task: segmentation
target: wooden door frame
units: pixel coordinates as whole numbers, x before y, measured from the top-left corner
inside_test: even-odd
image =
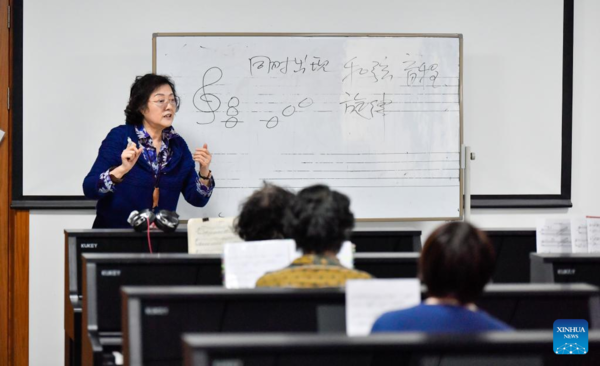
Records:
[[[13,43],[13,30],[9,22],[12,17],[13,0],[0,0],[0,127],[5,133],[4,137],[0,144],[0,365],[23,366],[28,365],[29,305],[29,210],[11,210],[12,185],[12,151],[13,147],[12,132],[12,110],[10,93],[12,89]]]

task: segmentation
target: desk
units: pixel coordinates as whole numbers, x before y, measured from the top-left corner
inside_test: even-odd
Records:
[[[128,359],[130,365],[150,364],[160,359],[166,364],[181,364],[181,349],[180,334],[187,332],[276,332],[345,333],[345,289],[274,289],[230,290],[219,288],[195,287],[123,287],[123,323],[128,325],[123,331],[124,357]],[[600,325],[600,307],[598,287],[582,284],[567,285],[545,284],[527,284],[505,285],[492,284],[487,286],[477,305],[492,315],[520,330],[530,329],[550,330],[555,319],[566,318],[588,319],[590,330]],[[115,334],[100,334],[97,343],[104,338],[121,337]]]

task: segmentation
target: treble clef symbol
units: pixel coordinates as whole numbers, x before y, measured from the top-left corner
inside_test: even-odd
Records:
[[[197,124],[209,124],[214,122],[216,117],[215,112],[221,107],[221,100],[214,94],[205,92],[207,87],[215,84],[221,80],[223,73],[221,69],[217,67],[210,67],[204,74],[202,78],[202,87],[195,92],[193,99],[193,103],[197,110],[203,113],[207,113],[211,114],[211,120],[209,121],[197,122]],[[206,83],[207,79],[210,80],[209,74],[212,74],[214,81]],[[209,109],[202,109],[207,107]]]

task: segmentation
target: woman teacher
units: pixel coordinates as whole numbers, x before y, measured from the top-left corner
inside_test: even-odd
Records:
[[[173,82],[168,77],[152,74],[148,74],[141,77],[137,77],[131,88],[129,102],[125,110],[126,124],[113,128],[102,143],[96,160],[83,183],[83,189],[86,197],[97,200],[97,214],[93,228],[122,228],[129,227],[127,219],[132,211],[137,210],[151,209],[156,212],[162,209],[172,211],[176,210],[180,192],[192,206],[204,207],[210,199],[215,184],[210,170],[211,156],[206,143],[202,148],[196,148],[192,155],[183,138],[177,134],[172,126],[176,112],[179,108],[179,102]],[[199,162],[200,170],[196,171],[195,162]]]

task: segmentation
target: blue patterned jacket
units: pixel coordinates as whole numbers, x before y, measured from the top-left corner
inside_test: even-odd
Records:
[[[133,210],[141,210],[151,208],[153,201],[152,196],[157,178],[151,165],[142,156],[138,159],[134,167],[123,177],[123,181],[115,185],[111,191],[106,191],[100,178],[102,174],[112,168],[121,165],[121,154],[128,144],[128,136],[137,146],[139,141],[134,125],[122,125],[112,129],[102,143],[96,160],[83,183],[83,190],[86,197],[98,200],[96,207],[97,214],[93,228],[125,228],[130,227],[126,220]],[[159,196],[158,206],[155,211],[163,209],[176,211],[178,200],[181,192],[189,204],[198,207],[206,206],[215,185],[212,179],[209,188],[199,189],[199,177],[190,150],[181,136],[175,135],[169,142],[169,148],[173,150],[170,159],[158,178]]]

